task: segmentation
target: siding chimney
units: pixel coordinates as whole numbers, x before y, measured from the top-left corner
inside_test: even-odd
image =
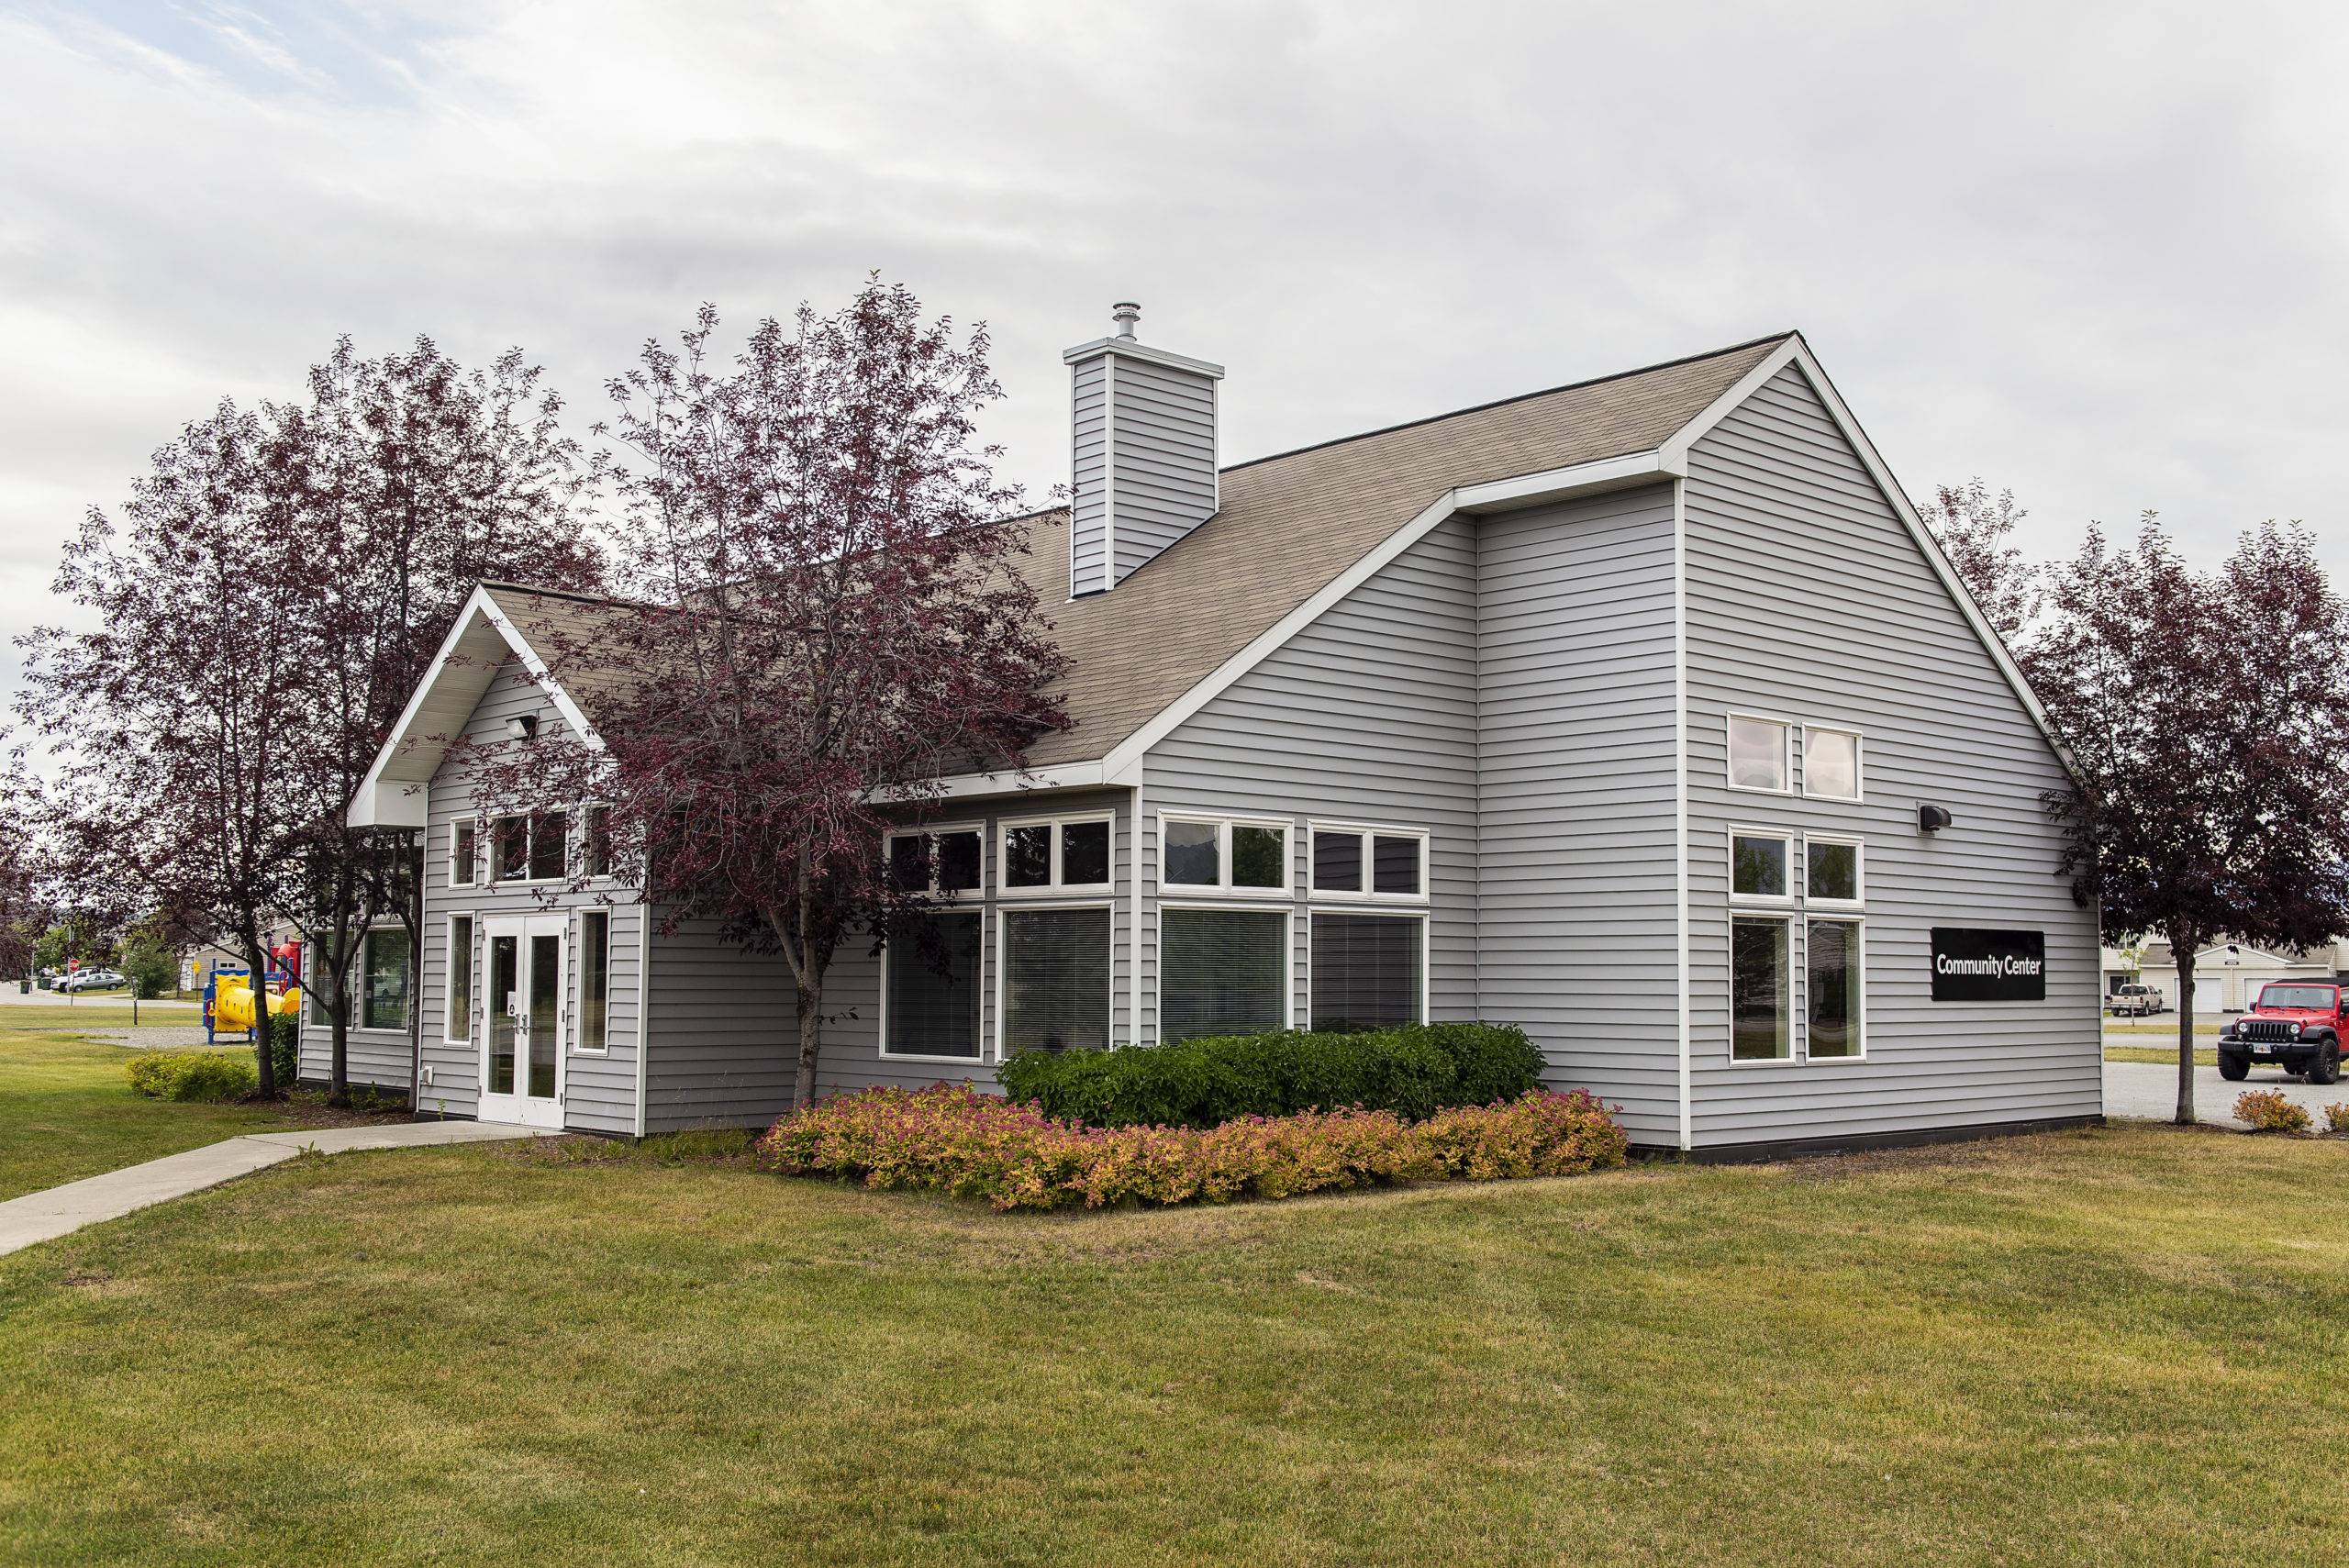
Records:
[[[1224,367],[1142,345],[1134,335],[1140,306],[1122,302],[1112,308],[1119,334],[1070,349],[1063,356],[1072,372],[1073,441],[1071,597],[1107,591],[1216,512],[1219,504],[1217,416],[1218,387]]]

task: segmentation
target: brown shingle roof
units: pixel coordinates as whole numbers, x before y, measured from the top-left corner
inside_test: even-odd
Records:
[[[1073,667],[1063,688],[1075,729],[1044,738],[1031,751],[1031,766],[1101,758],[1384,541],[1448,489],[1656,449],[1787,339],[1781,335],[1698,357],[1532,395],[1257,461],[1222,471],[1219,511],[1107,594],[1066,603],[1069,529],[1065,512],[1032,519],[1031,575]]]

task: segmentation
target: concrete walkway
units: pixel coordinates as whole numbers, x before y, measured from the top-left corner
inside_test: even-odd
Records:
[[[249,1134],[0,1203],[0,1255],[233,1179],[293,1158],[306,1150],[333,1153],[362,1150],[509,1140],[542,1136],[542,1129],[511,1124],[461,1121],[434,1121]]]

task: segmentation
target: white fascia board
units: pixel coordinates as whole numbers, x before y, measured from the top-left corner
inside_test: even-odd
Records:
[[[1685,453],[1680,466],[1671,466],[1661,450],[1607,459],[1461,488],[1455,493],[1458,511],[1480,514],[1521,509],[1604,491],[1661,482],[1685,473]]]
[[[389,775],[394,763],[415,742],[422,708],[449,667],[461,641],[474,626],[477,618],[497,631],[540,683],[547,687],[559,714],[590,745],[601,744],[570,695],[552,684],[545,662],[505,618],[484,587],[477,586],[458,616],[355,794],[346,817],[352,828],[417,828],[424,825],[426,780],[395,779]]]
[[[1073,364],[1081,360],[1106,353],[1114,353],[1218,379],[1226,376],[1225,367],[1144,345],[1132,339],[1111,337],[1064,350],[1063,362]]]
[[[1027,794],[1037,791],[1097,787],[1108,782],[1102,762],[1095,760],[1049,767],[1024,773],[1014,772],[952,775],[937,782],[944,799],[963,799],[994,795]]]

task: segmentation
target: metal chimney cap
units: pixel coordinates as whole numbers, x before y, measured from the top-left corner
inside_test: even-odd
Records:
[[[1112,318],[1118,325],[1117,337],[1130,340],[1136,338],[1135,327],[1140,316],[1140,306],[1136,302],[1119,302],[1113,305]]]

